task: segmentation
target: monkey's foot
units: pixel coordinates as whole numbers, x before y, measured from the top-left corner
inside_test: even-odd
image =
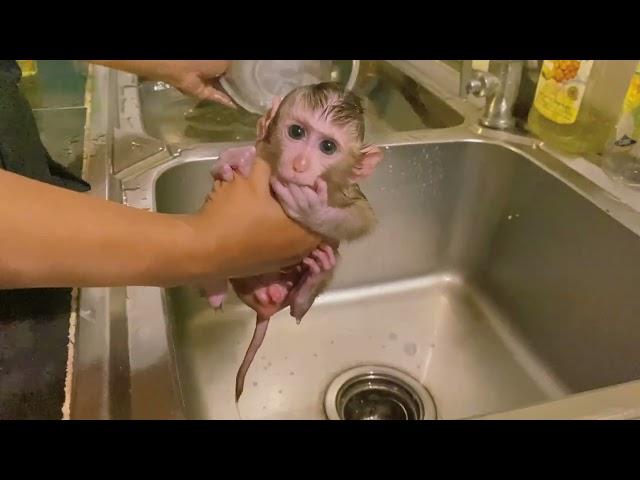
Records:
[[[229,182],[233,180],[235,174],[239,174],[244,177],[249,177],[255,159],[256,153],[255,145],[246,147],[240,147],[230,148],[222,152],[210,173],[215,180],[220,180],[225,182]]]
[[[210,306],[216,311],[221,311],[222,309],[223,303],[225,296],[225,294],[212,294],[214,295],[209,295],[207,299]]]

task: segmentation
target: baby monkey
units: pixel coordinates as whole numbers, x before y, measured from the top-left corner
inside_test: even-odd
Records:
[[[270,274],[240,279],[229,280],[241,300],[257,312],[257,318],[254,334],[236,378],[236,403],[242,392],[246,373],[265,336],[270,316],[290,305],[290,313],[299,323],[317,297],[330,282],[336,262],[336,254],[340,241],[354,240],[368,234],[376,224],[374,212],[357,183],[370,176],[384,157],[379,147],[364,145],[364,112],[358,96],[334,83],[320,83],[295,89],[282,99],[274,99],[271,109],[258,121],[256,146],[234,148],[224,151],[211,173],[216,180],[231,181],[236,172],[247,177],[257,155],[269,163],[272,169],[271,188],[287,215],[324,238],[320,246],[299,264],[294,267]],[[212,307],[220,309],[226,292],[226,281],[206,286],[205,293]]]

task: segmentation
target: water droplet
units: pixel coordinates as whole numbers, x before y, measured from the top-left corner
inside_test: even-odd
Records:
[[[416,344],[412,342],[408,342],[407,344],[406,342],[403,349],[406,355],[410,356],[414,356],[417,352],[417,348]]]
[[[332,340],[331,339],[330,344],[334,344],[334,340]]]
[[[255,388],[258,384],[259,383],[255,381],[252,383]]]
[[[316,353],[313,354],[314,357],[318,357],[318,354]]]
[[[295,372],[291,371],[290,371],[289,375],[291,376],[295,375]]]
[[[386,349],[386,345],[382,345],[381,347],[382,349]]]
[[[396,340],[398,338],[397,334],[392,332],[393,333],[390,333],[388,338],[391,340]]]
[[[282,389],[278,390],[278,394],[282,394],[282,390],[280,390]]]

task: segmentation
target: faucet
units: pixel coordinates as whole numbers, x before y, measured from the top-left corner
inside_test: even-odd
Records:
[[[519,93],[520,84],[525,60],[490,60],[488,72],[473,71],[471,67],[471,61],[463,61],[460,90],[480,98],[486,98],[484,112],[478,123],[492,129],[503,130],[512,129],[515,125],[515,119],[513,113],[513,108]]]

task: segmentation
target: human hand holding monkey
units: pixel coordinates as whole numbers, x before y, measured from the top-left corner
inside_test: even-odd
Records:
[[[369,176],[382,159],[382,151],[376,147],[363,145],[364,135],[364,117],[359,98],[351,92],[345,92],[336,84],[322,83],[296,89],[281,101],[275,98],[271,110],[258,122],[258,140],[255,147],[243,147],[230,149],[223,153],[213,172],[214,178],[230,182],[236,174],[244,175],[251,170],[257,156],[270,163],[272,170],[271,187],[282,207],[290,217],[324,237],[325,241],[296,267],[276,273],[242,279],[230,280],[241,300],[257,312],[257,320],[254,335],[236,380],[236,402],[242,392],[245,374],[264,338],[270,317],[282,308],[291,307],[291,314],[299,322],[317,297],[330,282],[337,258],[336,251],[341,240],[353,240],[366,234],[375,226],[375,215],[356,182]],[[207,292],[211,306],[220,307],[227,287],[225,282],[214,286]]]
[[[296,264],[317,247],[321,237],[293,221],[285,215],[279,203],[271,195],[268,184],[271,173],[271,169],[267,162],[258,159],[247,178],[243,177],[229,183],[217,183],[215,191],[210,192],[199,212],[188,219],[199,240],[198,258],[215,258],[216,270],[223,278],[236,277],[265,273]],[[262,231],[277,231],[278,235],[269,235],[262,239],[260,248],[256,248],[255,235]],[[224,225],[224,231],[220,230],[220,225]],[[211,269],[203,268],[207,272]]]

